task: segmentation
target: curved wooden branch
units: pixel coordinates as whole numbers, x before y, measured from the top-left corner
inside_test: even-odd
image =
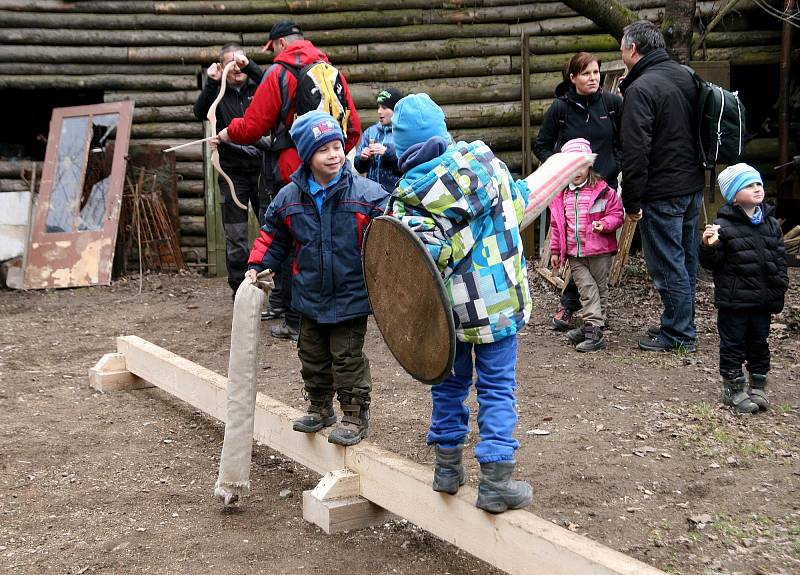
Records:
[[[227,75],[236,63],[234,58],[226,65],[222,71],[221,85],[218,96],[211,105],[207,114],[207,118],[210,123],[212,134],[218,134],[216,126],[216,110],[218,105],[224,96],[227,82]],[[230,193],[235,204],[242,209],[247,211],[247,206],[242,204],[237,197],[233,182],[221,167],[219,160],[219,154],[218,147],[212,150],[211,158],[211,162],[214,167],[220,174],[229,186]]]

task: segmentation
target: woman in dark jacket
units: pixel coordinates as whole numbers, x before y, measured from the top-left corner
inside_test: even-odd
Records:
[[[620,96],[603,91],[600,85],[599,61],[592,53],[580,52],[573,56],[564,71],[564,80],[555,90],[556,99],[545,113],[540,130],[534,145],[534,152],[538,159],[543,162],[559,150],[564,142],[576,138],[586,138],[597,156],[594,168],[612,188],[616,188],[621,162],[620,136],[622,100]],[[580,300],[576,284],[570,279],[562,295],[559,308],[552,319],[553,327],[561,332],[572,327],[572,317],[580,308]]]

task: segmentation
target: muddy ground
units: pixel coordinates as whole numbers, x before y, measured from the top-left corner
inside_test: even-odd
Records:
[[[302,520],[301,493],[314,486],[319,476],[263,446],[255,447],[252,473],[253,491],[240,512],[224,512],[211,496],[223,437],[223,425],[156,389],[100,394],[87,385],[87,370],[105,353],[116,351],[114,337],[133,333],[220,373],[226,373],[232,305],[224,277],[145,275],[140,289],[138,277],[117,279],[111,287],[26,292],[0,291],[0,573],[333,573],[418,575],[496,573],[489,566],[401,520],[375,528],[330,536]],[[698,297],[699,351],[692,355],[644,353],[634,349],[636,338],[657,319],[657,296],[639,267],[633,265],[623,286],[613,290],[609,349],[595,354],[577,354],[547,324],[557,296],[532,278],[535,306],[531,324],[520,337],[519,375],[520,439],[518,474],[535,485],[532,512],[673,574],[800,574],[800,274],[795,268],[786,311],[773,320],[772,412],[740,417],[719,406],[715,320],[708,278],[701,279]],[[398,367],[371,324],[367,345],[374,381],[371,442],[429,465],[433,457],[424,444],[430,405],[426,387],[415,382]],[[260,390],[294,407],[303,408],[299,364],[292,344],[265,336]],[[470,482],[475,486],[477,470],[470,458]]]

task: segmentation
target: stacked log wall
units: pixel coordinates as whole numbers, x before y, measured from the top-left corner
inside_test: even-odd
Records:
[[[269,54],[260,51],[270,26],[279,19],[292,19],[304,28],[307,38],[323,49],[346,76],[365,128],[376,120],[374,96],[380,88],[391,84],[406,92],[428,92],[444,109],[454,138],[485,140],[516,171],[521,170],[520,35],[530,33],[532,139],[536,137],[543,113],[551,103],[554,88],[561,79],[560,70],[576,50],[592,51],[605,61],[619,59],[618,42],[559,1],[521,3],[517,0],[331,0],[193,1],[115,1],[5,0],[0,6],[0,71],[3,75],[2,89],[103,89],[106,101],[133,100],[136,104],[131,142],[155,142],[168,146],[203,137],[203,126],[193,117],[192,106],[198,94],[198,74],[217,58],[220,46],[231,41],[243,44],[249,57],[264,67],[270,63]],[[760,65],[779,61],[779,28],[744,33],[747,12],[758,9],[752,0],[742,0],[720,31],[710,33],[697,57],[710,60],[730,60],[733,65]],[[198,146],[177,151],[183,249],[205,258],[204,177],[202,149]],[[663,9],[663,0],[624,0],[625,5],[654,20]],[[714,2],[698,2],[698,9],[707,17],[718,8]]]

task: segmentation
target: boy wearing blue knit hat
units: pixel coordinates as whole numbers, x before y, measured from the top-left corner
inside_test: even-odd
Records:
[[[403,177],[392,194],[387,213],[403,221],[419,236],[442,275],[455,317],[457,340],[453,370],[445,380],[431,387],[432,415],[426,441],[435,447],[434,491],[455,494],[466,479],[462,456],[469,429],[470,410],[464,403],[473,384],[473,372],[478,373],[475,385],[479,407],[477,419],[480,439],[473,450],[481,468],[477,507],[493,513],[526,507],[533,498],[530,484],[512,478],[519,441],[513,436],[517,425],[516,386],[517,333],[530,317],[531,305],[519,226],[530,193],[525,180],[515,181],[505,166],[482,141],[452,143],[442,109],[426,94],[412,94],[398,101],[393,118],[395,144]]]
[[[745,163],[726,167],[718,176],[720,189],[727,203],[721,207],[714,224],[706,226],[700,251],[700,263],[713,272],[720,342],[720,371],[723,381],[723,403],[740,413],[752,413],[770,408],[766,393],[767,375],[770,368],[770,354],[768,342],[771,314],[780,312],[784,304],[784,295],[788,288],[788,275],[781,226],[773,216],[773,206],[764,203],[763,181],[758,171]],[[743,372],[745,364],[749,375],[749,388]]]
[[[297,118],[289,130],[303,164],[291,177],[291,182],[280,190],[264,215],[263,225],[250,253],[246,278],[255,283],[258,271],[279,269],[282,262],[291,254],[295,256],[292,283],[292,308],[302,315],[298,344],[298,353],[305,392],[310,403],[307,414],[294,422],[293,430],[312,434],[337,421],[333,406],[333,396],[337,395],[343,414],[341,423],[328,437],[328,442],[351,446],[367,436],[371,387],[369,361],[362,351],[368,316],[371,312],[361,265],[361,249],[365,231],[372,219],[382,214],[388,197],[386,191],[378,184],[352,173],[345,159],[343,134],[338,122],[328,114],[313,110]]]

